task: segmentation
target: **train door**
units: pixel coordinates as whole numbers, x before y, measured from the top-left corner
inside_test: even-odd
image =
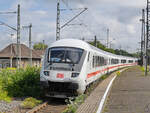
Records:
[[[92,79],[92,74],[91,74],[93,71],[94,60],[94,56],[92,52],[90,52],[88,53],[87,66],[87,74],[86,81],[88,85],[91,81]]]

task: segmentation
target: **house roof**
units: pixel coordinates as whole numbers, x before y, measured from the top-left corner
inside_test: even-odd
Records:
[[[11,44],[9,45],[5,48],[0,51],[0,58],[9,58],[13,56],[13,58],[16,58],[17,56],[17,44]],[[30,58],[30,50],[26,45],[22,44],[21,45],[21,58]],[[37,59],[41,59],[42,57],[42,55],[44,55],[45,50],[32,50],[32,58]],[[11,52],[11,47],[12,49],[12,55]]]

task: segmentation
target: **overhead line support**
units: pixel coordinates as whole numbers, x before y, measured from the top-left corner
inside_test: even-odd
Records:
[[[75,19],[79,16],[84,12],[88,9],[87,8],[83,8],[85,9],[71,19],[66,23],[62,26],[61,25],[61,30],[63,28]]]

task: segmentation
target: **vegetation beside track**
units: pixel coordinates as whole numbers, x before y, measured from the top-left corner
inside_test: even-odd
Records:
[[[28,97],[30,98],[26,98],[21,104],[21,107],[29,109],[33,108],[39,104],[43,102],[40,100],[38,100],[32,97]]]
[[[86,90],[85,94],[80,95],[77,97],[72,101],[72,99],[67,100],[67,105],[68,107],[61,113],[75,113],[80,105],[83,103],[84,103],[85,100],[91,93],[98,85],[100,82],[101,81],[107,78],[110,74],[106,74],[104,75],[97,80],[89,86],[88,87]]]
[[[145,67],[143,66],[138,66],[139,68],[143,73],[142,75],[144,76],[145,74]],[[150,67],[148,66],[147,65],[147,70],[149,74],[150,68],[149,70]]]
[[[0,100],[3,100],[7,102],[10,102],[12,97],[39,97],[40,95],[39,78],[40,80],[40,69],[36,67],[28,67],[25,69],[16,69],[12,68],[2,69],[0,72]]]
[[[61,113],[75,113],[78,107],[83,103],[87,96],[86,94],[83,94],[81,95],[77,97],[76,97],[74,101],[70,100],[70,99],[65,102],[67,102],[67,106],[69,106]]]

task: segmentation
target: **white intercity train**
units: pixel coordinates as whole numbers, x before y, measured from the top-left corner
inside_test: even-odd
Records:
[[[89,85],[97,80],[103,75],[123,67],[137,65],[137,63],[138,59],[136,58],[117,55],[104,51],[93,46],[81,40],[73,39],[62,39],[60,40],[55,42],[51,44],[51,46],[46,50],[40,75],[40,83],[41,87],[45,90],[46,95],[51,97],[66,98],[78,95],[84,93],[86,89]]]

